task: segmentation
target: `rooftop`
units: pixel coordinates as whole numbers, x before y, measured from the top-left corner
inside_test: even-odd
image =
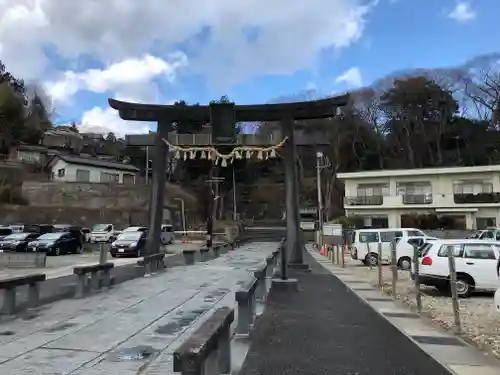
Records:
[[[377,178],[386,177],[418,176],[453,174],[476,173],[500,172],[500,165],[489,165],[487,166],[452,167],[432,168],[410,169],[384,170],[341,173],[336,174],[338,178],[343,180],[352,179]]]
[[[53,157],[59,158],[67,163],[72,164],[85,165],[98,167],[110,169],[121,170],[135,172],[139,171],[139,169],[132,165],[120,163],[118,162],[106,161],[93,158],[86,158],[74,156],[64,155],[57,155]]]

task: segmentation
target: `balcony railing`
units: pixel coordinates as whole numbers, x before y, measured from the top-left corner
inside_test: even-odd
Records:
[[[497,193],[488,193],[466,194],[454,194],[454,202],[457,204],[473,204],[480,203],[478,204],[485,203],[500,203],[500,193],[496,192]]]
[[[345,197],[344,204],[350,206],[356,206],[375,205],[382,205],[383,203],[383,196],[357,196],[355,197]]]
[[[433,200],[433,198],[431,194],[404,194],[403,197],[403,204],[409,204],[407,205],[416,204],[432,204]]]

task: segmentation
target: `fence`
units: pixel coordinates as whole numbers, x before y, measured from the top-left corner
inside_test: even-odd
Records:
[[[391,249],[391,261],[389,266],[390,272],[386,272],[389,268],[379,263],[373,266],[376,277],[375,284],[389,294],[396,300],[403,296],[420,314],[423,310],[422,296],[435,293],[429,289],[424,289],[422,284],[433,284],[440,295],[447,296],[451,299],[451,309],[452,317],[451,325],[456,334],[462,334],[462,323],[459,299],[470,297],[476,288],[475,280],[464,271],[464,264],[472,265],[487,260],[481,257],[480,251],[476,252],[472,249],[464,257],[463,250],[450,245],[438,254],[433,253],[421,258],[416,248],[414,248],[411,271],[405,271],[398,269],[398,261],[395,249]],[[429,282],[428,276],[421,276],[421,268],[429,266],[432,262],[441,262],[440,266],[434,263],[432,282]],[[499,282],[494,280],[489,283],[481,282],[478,289],[496,289]],[[490,259],[494,269],[496,264],[495,259]],[[412,291],[407,294],[409,283]],[[492,298],[492,310],[494,307],[494,303]],[[474,262],[475,258],[480,262]],[[369,272],[371,278],[373,273]]]

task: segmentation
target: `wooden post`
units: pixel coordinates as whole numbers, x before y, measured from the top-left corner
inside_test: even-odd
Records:
[[[380,241],[377,245],[378,259],[377,267],[378,273],[378,284],[379,288],[382,288],[383,284],[382,265],[382,244]]]
[[[367,241],[366,245],[367,251],[367,257],[370,269],[370,271],[372,270],[371,255],[369,243]]]
[[[416,297],[417,311],[420,312],[422,311],[422,302],[420,285],[419,274],[419,259],[418,248],[415,246],[413,246],[413,252],[414,274],[414,282]]]
[[[393,244],[391,244],[391,259],[392,279],[392,292],[393,300],[396,300],[396,289],[398,277],[397,258],[396,246]]]
[[[457,280],[456,273],[455,260],[453,250],[454,250],[452,246],[448,246],[448,258],[449,272],[450,276],[449,279],[450,287],[452,298],[452,304],[454,320],[455,328],[455,332],[459,335],[461,332],[461,326],[459,306],[457,290],[457,284],[456,286]]]

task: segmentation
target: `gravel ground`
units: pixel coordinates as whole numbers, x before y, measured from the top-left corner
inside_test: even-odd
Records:
[[[494,310],[492,293],[478,293],[469,298],[459,300],[462,336],[467,341],[483,351],[491,353],[500,359],[500,316]],[[455,331],[451,298],[440,293],[433,288],[422,286],[422,314],[446,330]],[[409,272],[403,271],[398,271],[398,281],[396,287],[396,295],[397,299],[409,305],[412,309],[416,309],[416,296],[412,281],[409,276]],[[363,277],[369,278],[372,285],[378,285],[378,268],[371,269],[360,265],[356,262],[350,260],[346,262],[348,268]],[[383,290],[387,295],[392,295],[392,273],[390,267],[385,266],[383,270]]]

